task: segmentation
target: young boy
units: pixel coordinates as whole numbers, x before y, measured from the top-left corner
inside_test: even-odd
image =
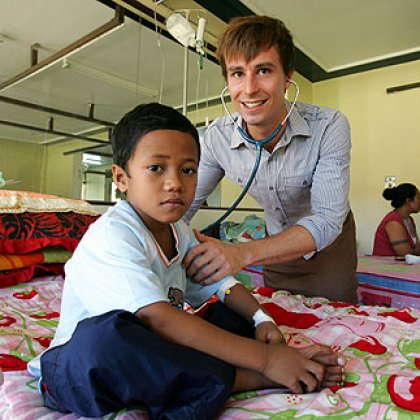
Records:
[[[99,416],[128,407],[148,406],[151,418],[190,419],[215,419],[231,392],[284,385],[296,392],[302,392],[302,386],[312,391],[321,385],[334,385],[342,381],[343,373],[338,356],[325,346],[313,346],[300,351],[288,347],[278,329],[253,296],[232,277],[225,278],[210,286],[197,285],[186,278],[181,262],[188,249],[197,242],[192,232],[181,220],[194,198],[199,158],[198,134],[188,119],[170,107],[153,103],[138,106],[121,119],[115,128],[112,137],[114,164],[112,168],[114,182],[127,199],[118,203],[92,225],[67,264],[60,320],[52,347],[41,356],[41,384],[45,406],[64,412],[71,411],[83,416]],[[184,300],[195,308],[215,294],[223,301],[212,304],[202,318],[183,311]]]

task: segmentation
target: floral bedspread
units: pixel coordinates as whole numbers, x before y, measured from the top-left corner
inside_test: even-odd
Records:
[[[275,390],[269,390],[236,394],[228,402],[219,419],[309,419],[328,418],[353,419],[420,419],[420,311],[407,308],[396,309],[381,307],[359,306],[330,301],[320,298],[309,299],[279,291],[258,287],[254,291],[256,297],[272,315],[287,338],[290,345],[301,347],[313,342],[327,344],[342,352],[347,359],[345,385],[303,395],[285,394]],[[4,383],[0,388],[0,419],[64,419],[73,420],[81,418],[74,415],[55,412],[43,407],[36,382],[25,370],[26,362],[48,346],[56,328],[59,316],[60,298],[63,281],[61,277],[45,277],[0,290],[0,365],[4,375]],[[111,414],[104,418],[123,420],[148,418],[147,414],[140,409]]]

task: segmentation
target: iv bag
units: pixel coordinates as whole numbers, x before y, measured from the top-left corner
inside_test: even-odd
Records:
[[[185,47],[195,45],[195,32],[192,27],[188,20],[178,13],[174,13],[167,18],[166,25],[167,29],[172,36]]]

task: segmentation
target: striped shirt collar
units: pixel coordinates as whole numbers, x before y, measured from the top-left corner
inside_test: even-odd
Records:
[[[287,126],[285,132],[282,137],[283,141],[278,143],[274,149],[285,146],[290,143],[293,137],[298,136],[311,137],[309,127],[306,121],[299,113],[297,103],[290,116],[287,122]],[[243,139],[235,125],[231,139],[230,146],[231,149],[237,148],[244,144],[247,147],[254,147],[253,145]],[[244,128],[245,124],[242,117],[239,113],[232,114],[232,116],[236,121],[239,126]],[[291,104],[289,101],[285,101],[287,111],[289,111]],[[227,125],[233,125],[229,118],[228,120]]]

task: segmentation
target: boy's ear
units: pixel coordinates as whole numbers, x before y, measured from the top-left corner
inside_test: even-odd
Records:
[[[125,170],[118,165],[114,164],[112,166],[113,183],[114,182],[120,191],[120,192],[125,193],[127,190],[127,180],[128,176]]]

